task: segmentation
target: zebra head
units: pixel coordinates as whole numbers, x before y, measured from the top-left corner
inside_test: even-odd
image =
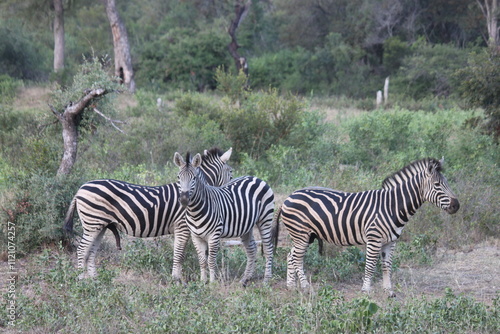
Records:
[[[456,196],[450,188],[447,181],[446,177],[441,174],[442,164],[444,161],[444,157],[440,160],[432,159],[427,159],[428,163],[424,173],[422,192],[423,199],[428,201],[434,204],[438,207],[446,211],[447,213],[452,214],[456,213],[459,209],[460,205]]]
[[[223,185],[227,183],[232,179],[233,175],[232,176],[233,171],[232,167],[227,164],[232,152],[232,148],[225,152],[217,148],[213,148],[205,151],[202,157],[202,162],[201,169],[205,176],[206,180],[209,185],[218,186]]]
[[[177,151],[174,156],[174,164],[179,167],[180,170],[178,174],[180,195],[179,200],[182,206],[185,207],[189,204],[189,201],[192,193],[195,187],[196,179],[199,175],[198,166],[199,168],[202,162],[202,158],[200,154],[196,154],[191,160],[191,156],[189,152],[186,155],[185,161]]]

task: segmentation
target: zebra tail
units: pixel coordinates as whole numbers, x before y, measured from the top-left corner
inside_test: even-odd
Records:
[[[273,229],[272,235],[274,247],[273,248],[274,255],[276,252],[278,242],[279,232],[280,218],[282,210],[281,206],[278,210],[276,217],[275,222]]]
[[[64,229],[67,233],[72,234],[73,234],[73,227],[74,221],[73,223],[74,214],[76,206],[76,197],[74,197],[71,202],[67,212],[66,215],[64,223]]]

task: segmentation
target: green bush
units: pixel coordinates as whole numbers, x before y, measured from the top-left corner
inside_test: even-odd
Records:
[[[476,132],[473,128],[467,127],[467,122],[479,116],[474,111],[447,110],[441,110],[434,113],[416,112],[395,109],[386,111],[380,110],[364,114],[359,117],[348,120],[345,127],[349,141],[340,147],[341,154],[340,159],[343,163],[354,164],[361,164],[365,167],[381,169],[387,173],[394,172],[410,162],[426,157],[440,158],[444,155],[446,164],[460,166],[474,158],[480,147],[483,157],[495,155],[492,139]],[[471,142],[471,136],[476,138]]]
[[[456,70],[463,68],[466,64],[466,52],[455,47],[441,44],[431,45],[422,40],[419,40],[411,46],[411,53],[403,59],[399,70],[391,82],[391,87],[395,93],[403,94],[418,99],[428,96],[449,96],[453,90],[453,75]]]
[[[12,19],[0,20],[0,73],[19,79],[36,80],[45,79],[50,71],[50,62],[53,51],[36,38],[29,33],[20,20]]]
[[[12,78],[6,74],[0,74],[0,94],[1,100],[0,107],[5,107],[5,105],[10,104],[16,95],[18,89],[23,86],[23,82]]]
[[[12,222],[16,228],[16,248],[19,255],[24,255],[32,252],[39,247],[51,243],[56,243],[64,238],[62,227],[69,204],[79,186],[83,183],[82,179],[76,176],[63,179],[52,177],[36,175],[16,181],[16,187],[12,188],[12,192],[3,199],[1,215],[3,223]],[[1,229],[1,240],[7,240],[6,229]]]
[[[401,66],[404,58],[406,56],[411,52],[409,47],[407,43],[402,41],[399,37],[396,36],[385,39],[384,43],[383,64],[387,71],[391,74],[395,73]]]
[[[178,28],[169,30],[166,34],[146,44],[141,53],[141,58],[137,71],[137,85],[150,85],[159,89],[181,88],[186,90],[203,91],[207,89],[215,89],[216,85],[214,74],[217,67],[222,66],[229,66],[230,60],[227,52],[228,36],[225,31],[215,28],[198,31],[187,28]]]
[[[467,66],[457,69],[455,74],[458,82],[458,90],[460,94],[470,106],[484,108],[488,121],[485,128],[499,139],[500,135],[500,98],[498,92],[500,89],[500,52],[497,50],[484,50],[484,51],[470,54],[468,59]]]
[[[238,160],[241,154],[246,153],[251,157],[257,159],[263,156],[265,152],[274,144],[286,143],[290,138],[295,128],[302,125],[302,121],[305,116],[304,103],[301,99],[291,94],[281,96],[276,89],[271,89],[266,92],[250,94],[247,99],[241,101],[241,105],[234,104],[229,101],[225,105],[223,111],[223,132],[232,143],[235,149],[235,159]]]
[[[376,91],[375,83],[382,80],[370,73],[369,66],[363,64],[359,61],[364,55],[363,51],[346,43],[340,34],[332,33],[327,36],[325,46],[316,48],[313,52],[302,48],[290,49],[281,49],[274,53],[265,54],[250,61],[250,85],[255,89],[264,89],[272,87],[301,94],[311,94],[326,95],[330,94],[363,97]]]

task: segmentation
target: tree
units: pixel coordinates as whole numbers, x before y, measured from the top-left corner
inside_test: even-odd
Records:
[[[498,22],[499,8],[498,9],[499,0],[476,0],[476,1],[482,12],[486,20],[487,28],[489,37],[487,41],[489,47],[497,47],[500,41],[499,34]]]
[[[468,65],[457,71],[456,75],[459,83],[459,92],[463,98],[467,101],[470,106],[483,108],[487,117],[487,122],[486,126],[489,133],[494,134],[497,139],[500,138],[500,93],[500,63],[500,51],[496,48],[491,48],[488,50],[484,50],[478,53],[472,53],[469,58]]]
[[[116,8],[115,0],[105,0],[106,11],[111,29],[113,37],[115,71],[115,75],[120,78],[122,84],[125,84],[129,91],[133,93],[135,89],[134,71],[133,70],[128,39],[128,34]]]
[[[237,0],[235,7],[235,18],[231,22],[228,32],[231,37],[231,41],[228,47],[229,51],[235,62],[237,73],[242,69],[247,76],[248,74],[248,66],[246,58],[239,55],[238,51],[239,46],[236,39],[236,32],[241,23],[247,15],[249,11],[252,1],[248,0],[243,4],[241,0]]]
[[[64,69],[64,51],[65,47],[64,26],[64,12],[62,0],[53,0],[53,5],[55,14],[53,26],[54,38],[54,72],[58,72]]]
[[[64,90],[58,89],[53,95],[53,104],[49,104],[52,111],[62,125],[62,134],[64,145],[64,150],[60,165],[56,175],[67,175],[71,173],[72,168],[76,161],[78,144],[79,129],[95,127],[97,121],[94,116],[95,113],[103,117],[109,121],[110,119],[103,114],[97,107],[102,110],[106,110],[107,104],[105,98],[106,95],[115,91],[116,84],[102,68],[101,64],[98,59],[94,58],[91,62],[85,61],[81,68],[79,73],[74,77],[72,85]]]

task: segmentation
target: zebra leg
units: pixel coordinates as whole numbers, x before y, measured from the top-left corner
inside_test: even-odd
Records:
[[[203,283],[207,281],[207,274],[206,270],[207,262],[207,256],[208,246],[207,242],[203,239],[195,235],[192,235],[192,240],[198,255],[198,257],[200,268],[200,279]]]
[[[210,237],[208,244],[209,244],[208,255],[208,263],[210,278],[210,282],[215,282],[216,280],[216,262],[217,256],[220,246],[220,238],[219,233],[215,235]]]
[[[391,277],[392,265],[392,256],[395,244],[395,242],[391,242],[381,247],[381,252],[382,268],[383,276],[383,286],[384,290],[388,293],[389,297],[395,297],[395,293],[392,289]]]
[[[94,243],[90,249],[89,254],[87,265],[88,273],[90,277],[96,277],[97,275],[95,260],[96,254],[100,246],[102,240],[105,233],[106,229],[102,229],[98,234],[95,239]]]
[[[96,244],[100,244],[100,242],[104,234],[105,228],[94,231],[85,230],[80,241],[77,251],[78,265],[77,264],[78,269],[82,269],[85,271],[79,275],[79,279],[95,276],[95,254],[97,250],[95,246]],[[90,266],[89,260],[93,263]]]
[[[253,229],[251,231],[242,236],[241,239],[246,251],[247,261],[245,271],[243,277],[240,281],[245,288],[248,282],[252,277],[254,273],[255,269],[256,261],[257,247],[254,238],[253,233]]]
[[[295,265],[292,261],[292,256],[290,251],[287,256],[287,287],[291,288],[294,287],[295,287],[296,281],[296,275],[297,271],[295,267]]]
[[[259,226],[259,230],[261,235],[262,242],[264,255],[266,259],[266,264],[264,278],[264,283],[268,283],[272,277],[273,253],[274,247],[272,237],[272,226],[270,223],[269,226]]]
[[[309,285],[306,276],[304,272],[304,257],[309,245],[308,241],[295,241],[290,253],[289,258],[289,266],[290,268],[290,263],[295,270],[300,282],[301,288],[306,289]],[[292,285],[288,285],[288,281],[286,286],[292,287]],[[292,284],[292,282],[289,283]],[[294,286],[294,281],[293,284]]]
[[[363,283],[362,292],[369,293],[371,289],[371,281],[373,276],[380,251],[382,246],[380,242],[376,241],[368,241],[366,249],[366,256],[365,273]]]
[[[190,235],[190,231],[186,224],[184,220],[179,223],[175,230],[174,235],[174,243],[173,262],[172,277],[174,281],[180,282],[182,279],[182,267],[184,260],[185,255],[185,251]]]

